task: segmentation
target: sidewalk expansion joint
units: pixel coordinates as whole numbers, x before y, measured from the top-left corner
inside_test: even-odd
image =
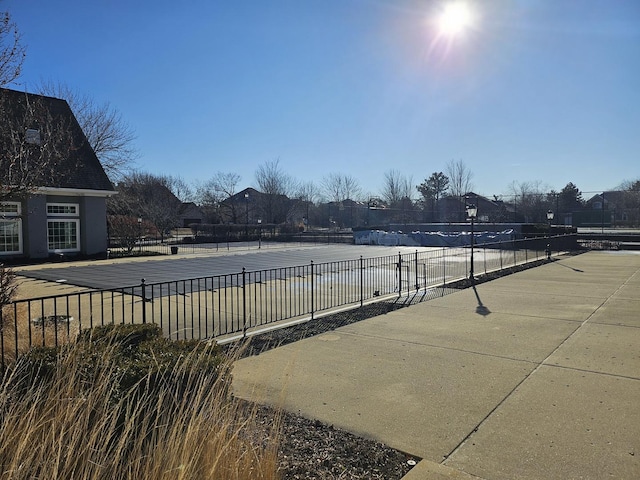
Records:
[[[541,366],[555,368],[572,371],[587,373],[609,377],[616,378],[631,380],[640,381],[640,376],[633,376],[617,374],[613,373],[594,370],[571,367],[562,365],[545,364]]]
[[[547,366],[552,367],[558,367],[558,366],[547,364],[548,360],[588,323],[591,318],[618,292],[630,282],[630,280],[640,272],[640,268],[624,282],[599,305],[581,322],[579,326],[564,338],[555,349],[530,372],[507,393],[501,401],[497,403],[457,445],[447,454],[443,458],[443,464],[461,448],[466,444],[468,440],[472,437],[487,420],[496,411],[530,378],[543,367]],[[637,378],[608,374],[601,372],[590,372],[599,374],[614,376],[620,378],[628,378],[632,380],[638,380]]]
[[[526,363],[538,366],[541,364],[537,361],[507,356],[494,354],[459,348],[445,346],[408,340],[396,339],[378,335],[366,334],[350,331],[342,331],[340,332],[346,335],[350,335],[356,337],[358,336],[383,340],[387,340],[392,342],[417,346],[423,346],[431,348],[460,352],[486,357],[487,357]]]

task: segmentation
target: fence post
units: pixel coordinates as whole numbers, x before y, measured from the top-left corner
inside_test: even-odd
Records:
[[[243,312],[243,337],[246,337],[246,332],[247,328],[246,321],[247,317],[246,306],[246,270],[244,266],[242,269],[242,290]]]
[[[313,321],[314,317],[314,301],[315,285],[314,266],[314,262],[312,259],[311,264],[311,295],[311,318]]]
[[[363,304],[364,297],[363,288],[364,290],[363,281],[364,273],[363,258],[361,254],[360,259],[360,276],[359,280],[360,284],[360,305],[362,308]]]
[[[442,248],[442,254],[443,274],[443,280],[442,285],[443,283],[443,290],[446,285],[446,248]]]
[[[141,278],[142,304],[142,323],[144,324],[148,323],[146,321],[146,282],[145,278]]]
[[[397,266],[398,270],[398,295],[400,298],[402,291],[402,256],[400,252],[398,254],[398,262]]]
[[[483,250],[484,268],[484,274],[487,275],[487,266],[486,249],[486,244],[483,245]]]
[[[415,254],[415,287],[416,293],[419,289],[419,285],[418,270],[418,252],[416,249]]]
[[[465,275],[469,276],[468,275],[469,269],[469,259],[467,254],[466,245],[464,247],[465,269]]]

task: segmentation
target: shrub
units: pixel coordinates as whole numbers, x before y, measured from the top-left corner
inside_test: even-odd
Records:
[[[154,324],[129,324],[125,325],[107,325],[84,330],[79,334],[77,344],[55,347],[35,347],[25,355],[28,383],[49,380],[54,372],[60,368],[67,368],[60,361],[61,356],[68,356],[73,353],[74,363],[71,368],[82,374],[82,383],[91,383],[104,364],[106,358],[109,358],[109,366],[118,374],[112,376],[111,394],[115,401],[144,380],[146,389],[154,388],[164,382],[171,381],[177,393],[184,395],[191,377],[196,377],[202,374],[210,375],[214,381],[224,365],[224,360],[219,346],[194,340],[171,341],[163,337],[161,328]],[[225,382],[230,384],[230,376],[226,375]]]
[[[251,434],[255,418],[229,396],[231,360],[222,356],[217,346],[194,342],[171,342],[162,338],[158,327],[143,325],[106,327],[83,333],[75,344],[58,348],[37,348],[19,360],[6,375],[0,389],[0,467],[3,479],[33,478],[134,479],[277,478],[277,429],[264,441]]]
[[[3,307],[9,303],[15,297],[17,286],[15,280],[15,274],[12,269],[8,268],[4,264],[0,263],[0,307]]]

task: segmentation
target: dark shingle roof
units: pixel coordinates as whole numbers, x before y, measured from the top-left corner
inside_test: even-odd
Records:
[[[55,168],[41,181],[39,187],[64,188],[90,190],[113,191],[114,188],[71,110],[68,104],[65,100],[6,89],[0,89],[2,114],[6,119],[9,114],[18,119],[23,117],[28,104],[37,104],[44,110],[51,125],[64,125],[68,131],[62,137],[73,143],[72,149],[59,144],[59,150],[66,152],[57,162]],[[0,135],[8,135],[7,129],[0,129]],[[6,178],[7,170],[0,171],[2,178]],[[19,122],[10,122],[4,123],[19,126]],[[8,152],[0,152],[1,156],[6,156]],[[1,164],[6,170],[6,161]],[[66,172],[58,175],[54,172]],[[24,124],[25,131],[29,126]]]

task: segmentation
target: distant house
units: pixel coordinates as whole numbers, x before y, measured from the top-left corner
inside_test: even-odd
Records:
[[[463,197],[446,196],[440,199],[436,207],[438,217],[441,222],[447,222],[462,223],[467,222],[466,205],[473,204],[477,207],[477,221],[484,223],[496,223],[509,222],[513,221],[514,217],[513,207],[499,200],[493,200],[477,194],[473,192],[469,192]]]
[[[118,223],[119,216],[123,215],[132,218],[141,218],[143,223],[147,226],[146,231],[150,228],[153,232],[145,231],[145,235],[155,232],[162,239],[174,229],[182,226],[190,220],[189,215],[196,212],[186,210],[184,204],[171,190],[164,182],[162,178],[147,174],[129,176],[116,186],[119,192],[119,200],[125,200],[118,202],[109,202],[108,207],[109,219],[111,223],[111,233],[114,238],[122,235]]]
[[[179,212],[179,219],[181,227],[188,227],[193,224],[199,224],[203,223],[205,215],[201,208],[193,202],[185,202],[181,204]]]
[[[106,199],[116,192],[68,105],[65,100],[0,88],[0,114],[3,120],[0,130],[0,258],[40,259],[57,254],[82,255],[92,256],[105,253],[107,249]]]
[[[261,192],[253,188],[248,187],[224,200],[220,204],[220,214],[223,223],[244,224],[255,224],[259,223],[266,224],[280,224],[289,223],[294,221],[294,217],[299,216],[302,221],[302,214],[298,215],[296,208],[299,202],[295,200],[289,199],[286,195],[278,194],[269,194]]]
[[[264,202],[264,195],[253,188],[249,187],[227,198],[220,203],[220,213],[222,223],[241,224],[250,224],[257,223],[257,219],[262,217],[262,206]]]
[[[633,190],[625,190],[623,191],[607,191],[593,196],[585,202],[585,210],[578,215],[574,214],[574,225],[579,226],[636,226],[640,224],[640,192]]]

